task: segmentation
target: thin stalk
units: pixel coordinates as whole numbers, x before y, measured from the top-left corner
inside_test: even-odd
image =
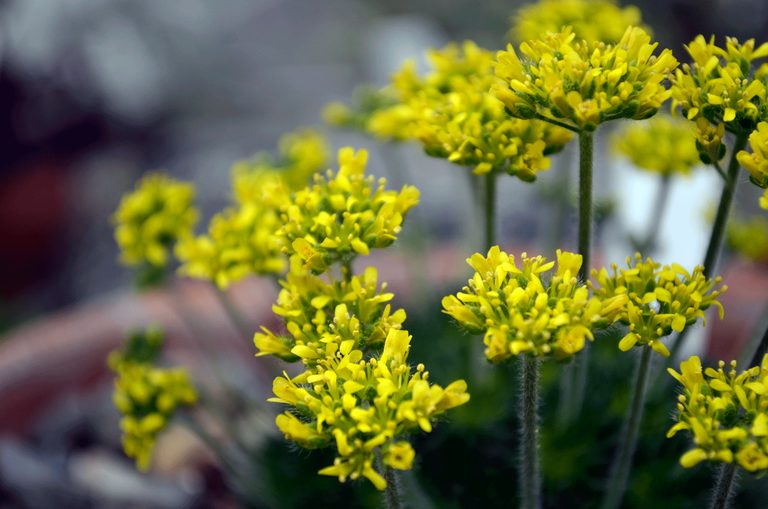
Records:
[[[636,373],[636,379],[633,391],[631,403],[622,430],[622,441],[612,463],[607,490],[602,505],[602,509],[616,509],[620,507],[625,492],[631,469],[633,456],[636,448],[640,425],[643,413],[647,382],[652,352],[651,348],[647,346],[642,348],[642,352]]]
[[[725,231],[737,182],[740,167],[736,155],[746,146],[747,138],[746,134],[739,134],[736,139],[731,151],[726,177],[706,253],[703,264],[703,275],[708,278],[714,273],[718,256],[722,246]],[[685,329],[677,338],[671,349],[670,359],[674,359],[682,348],[687,334]]]
[[[401,496],[399,479],[397,473],[391,467],[384,467],[384,477],[387,483],[387,486],[384,493],[385,509],[402,509],[403,505]]]
[[[577,128],[571,125],[553,118],[537,113],[536,112],[534,118],[544,121],[551,124],[568,130],[574,132],[579,132]]]
[[[711,509],[724,509],[729,507],[731,499],[734,493],[732,488],[735,480],[737,467],[734,463],[727,463],[722,465],[717,475],[717,480],[712,493]]]
[[[661,177],[655,198],[650,218],[647,226],[646,234],[638,247],[641,253],[646,254],[655,250],[658,239],[658,234],[660,229],[660,225],[664,217],[668,202],[671,185],[671,177],[668,173],[661,176]]]
[[[579,278],[583,283],[589,279],[591,263],[592,211],[593,150],[594,138],[593,132],[581,131],[579,135],[579,196],[578,251],[582,256],[582,265],[579,271]],[[588,378],[590,350],[588,344],[577,357],[574,369],[574,383],[573,400],[568,415],[570,420],[577,418],[582,410]]]
[[[226,314],[230,320],[242,337],[246,344],[249,348],[253,346],[252,341],[253,332],[240,312],[231,300],[226,292],[215,286],[215,294]]]
[[[762,337],[756,348],[751,360],[747,367],[750,368],[756,366],[760,366],[763,357],[768,351],[768,327]]]
[[[727,171],[727,178],[721,196],[717,211],[713,228],[703,264],[705,277],[709,278],[716,267],[717,259],[721,248],[735,190],[740,167],[736,155],[745,147],[747,139],[747,135],[741,134],[737,136],[731,153]]]
[[[483,202],[484,220],[484,249],[487,250],[492,246],[496,244],[496,194],[497,176],[495,172],[489,172],[485,178],[485,193]]]
[[[541,477],[539,459],[539,441],[538,418],[539,388],[539,359],[527,356],[522,357],[522,366],[520,382],[521,386],[520,395],[520,424],[521,434],[519,464],[520,508],[525,509],[541,509]]]

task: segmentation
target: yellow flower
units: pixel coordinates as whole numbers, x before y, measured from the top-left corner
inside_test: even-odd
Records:
[[[379,89],[369,86],[365,86],[355,89],[350,106],[336,102],[328,104],[323,111],[323,119],[332,126],[370,133],[383,140],[397,141],[408,138],[400,135],[403,122],[396,120],[399,114],[406,111],[402,109],[398,112],[396,108],[398,101],[392,88]],[[378,118],[374,122],[373,117]]]
[[[281,225],[276,211],[268,206],[255,203],[246,203],[236,208],[229,208],[213,216],[209,225],[208,234],[195,237],[189,236],[177,243],[175,254],[182,263],[179,273],[187,276],[211,281],[223,289],[245,277],[254,274],[279,274],[285,270],[286,261],[282,251],[282,244],[276,234]]]
[[[628,26],[641,26],[641,12],[636,6],[630,5],[623,7],[616,5],[615,0],[538,0],[540,1],[522,7],[512,19],[513,24],[509,36],[516,41],[521,42],[538,38],[547,33],[555,33],[565,26],[572,27],[577,36],[589,42],[600,41],[609,44],[617,44]],[[651,31],[645,26],[646,32]]]
[[[593,340],[593,328],[605,322],[600,300],[589,297],[587,287],[577,281],[577,274],[582,262],[580,255],[557,250],[557,269],[553,271],[555,264],[540,256],[530,258],[523,253],[518,267],[514,257],[493,246],[486,256],[476,253],[466,261],[476,272],[461,292],[443,298],[443,312],[451,316],[471,333],[484,333],[485,355],[492,362],[500,362],[522,353],[545,357],[567,358],[583,349],[586,339]]]
[[[768,188],[768,122],[760,122],[757,126],[755,131],[750,134],[748,139],[751,150],[751,153],[743,150],[737,154],[737,158],[740,165],[749,172],[751,181],[760,188]]]
[[[664,175],[681,174],[688,174],[699,162],[699,154],[696,144],[696,134],[690,122],[674,118],[668,115],[658,115],[648,120],[627,125],[621,131],[614,135],[612,140],[615,151],[628,158],[630,162],[638,168]]]
[[[544,118],[560,122],[578,131],[593,131],[600,123],[620,118],[644,119],[654,115],[670,95],[663,82],[678,64],[670,50],[665,49],[658,55],[652,54],[659,43],[651,43],[651,37],[640,27],[628,27],[616,45],[578,39],[569,26],[560,31],[520,44],[520,58],[510,44],[507,50],[498,52],[495,72],[500,82],[493,86],[492,93],[504,104],[511,115],[518,118]]]
[[[314,185],[296,192],[281,209],[280,219],[283,225],[277,234],[285,240],[284,249],[288,255],[298,255],[314,273],[322,273],[333,263],[350,260],[358,254],[367,255],[371,249],[385,247],[393,243],[399,234],[404,217],[410,209],[418,203],[419,193],[414,186],[404,186],[400,192],[385,189],[386,180],[381,178],[375,186],[373,178],[365,175],[367,153],[364,149],[356,152],[347,146],[339,151],[339,170],[335,173],[329,170],[325,177],[316,175]]]
[[[725,363],[721,360],[717,370],[708,367],[703,373],[699,357],[693,357],[681,364],[681,374],[669,368],[668,372],[683,385],[682,393],[678,397],[676,423],[669,431],[666,437],[673,437],[679,430],[691,431],[695,447],[684,454],[679,461],[683,467],[690,468],[703,461],[736,462],[748,472],[761,473],[768,471],[768,355],[765,355],[760,366],[750,368],[740,373],[736,372],[736,361],[731,361],[729,370],[725,371]]]
[[[746,135],[754,130],[759,122],[765,118],[765,110],[768,105],[766,94],[766,85],[768,78],[768,67],[764,64],[757,67],[754,61],[768,57],[768,43],[755,47],[755,42],[752,38],[741,45],[736,38],[727,37],[725,49],[716,45],[713,36],[708,42],[700,35],[685,47],[692,60],[692,64],[685,64],[677,70],[672,80],[672,108],[679,108],[690,121],[703,118],[711,124],[733,133]],[[725,152],[721,151],[717,160]]]
[[[121,250],[121,262],[132,266],[147,264],[156,267],[163,268],[167,266],[169,259],[169,253],[177,239],[190,234],[198,218],[198,214],[193,205],[195,191],[192,184],[175,180],[161,173],[151,173],[142,178],[133,192],[125,195],[112,219],[115,226],[115,238]]]
[[[726,233],[729,246],[748,259],[758,262],[768,262],[768,218],[760,215],[756,215],[747,220],[736,217],[732,217],[728,223]]]
[[[381,451],[384,464],[399,469],[410,469],[413,463],[414,451],[401,437],[417,429],[429,432],[434,419],[447,410],[467,402],[469,398],[464,381],[455,381],[444,389],[428,381],[428,374],[423,365],[418,365],[414,371],[407,363],[411,337],[405,330],[390,329],[380,357],[364,360],[361,350],[350,350],[347,343],[326,357],[318,360],[314,368],[295,378],[279,377],[274,381],[274,391],[278,397],[270,401],[293,405],[307,420],[302,420],[287,412],[278,417],[278,425],[287,438],[305,447],[312,447],[335,443],[337,454],[334,464],[320,470],[320,474],[338,477],[340,481],[365,477],[382,491],[387,483],[373,467],[377,450]]]
[[[431,50],[428,55],[431,65],[430,71],[423,76],[416,76],[409,62],[394,79],[393,87],[397,92],[400,103],[395,106],[382,110],[371,118],[370,127],[376,132],[395,131],[390,125],[408,125],[398,131],[405,136],[418,140],[428,155],[444,158],[456,164],[473,168],[475,175],[503,171],[527,181],[535,180],[537,173],[550,167],[546,155],[559,151],[571,138],[571,132],[539,121],[512,119],[506,116],[503,105],[487,93],[495,81],[493,73],[493,53],[467,41],[460,46],[451,44],[440,50]]]
[[[197,400],[197,394],[185,369],[156,368],[152,365],[162,346],[163,338],[162,333],[156,329],[149,330],[132,334],[122,351],[112,352],[109,358],[109,366],[117,374],[113,396],[114,404],[123,416],[121,422],[123,448],[127,456],[135,459],[137,468],[144,471],[149,468],[156,439],[169,423],[178,407],[194,405]]]
[[[615,307],[611,314],[613,318],[628,326],[629,330],[619,344],[621,350],[626,351],[637,345],[648,346],[661,355],[668,356],[670,352],[660,340],[674,331],[681,332],[700,318],[705,321],[704,311],[713,305],[718,307],[722,319],[723,309],[717,298],[726,290],[726,285],[716,289],[722,278],[708,279],[703,275],[703,268],[698,266],[690,273],[678,264],[661,266],[650,258],[643,259],[638,252],[633,262],[631,257],[627,257],[627,268],[620,268],[614,263],[610,272],[604,268],[592,272],[593,281],[589,282],[596,296],[604,301],[621,297],[625,298],[624,305]]]

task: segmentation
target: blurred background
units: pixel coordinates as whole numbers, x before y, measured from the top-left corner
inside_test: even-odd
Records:
[[[468,275],[462,260],[480,244],[462,169],[425,156],[416,146],[384,147],[361,135],[322,128],[321,110],[329,101],[347,101],[360,84],[382,85],[405,58],[423,59],[425,49],[468,38],[487,48],[504,47],[511,14],[524,2],[485,0],[323,0],[0,0],[0,507],[66,507],[194,507],[237,505],[203,447],[177,432],[152,476],[139,475],[120,453],[118,417],[110,402],[111,380],[104,360],[129,328],[160,321],[169,332],[170,358],[198,367],[171,292],[206,319],[206,335],[223,345],[216,357],[240,386],[251,384],[253,401],[264,401],[276,364],[250,358],[252,352],[238,343],[237,332],[203,284],[176,280],[168,291],[135,294],[129,270],[119,267],[110,218],[120,199],[145,171],[159,169],[195,182],[204,220],[229,201],[229,165],[262,150],[272,150],[281,134],[307,124],[324,129],[334,147],[350,144],[371,150],[370,172],[419,186],[423,197],[412,223],[418,225],[391,254],[375,260],[414,322],[428,346],[414,347],[417,353],[434,358],[438,330],[455,336],[439,313],[439,296],[455,290]],[[683,46],[697,34],[768,40],[768,4],[762,0],[635,0],[660,43],[685,60]],[[575,147],[568,147],[534,188],[510,178],[500,182],[501,240],[513,249],[551,250],[553,236],[563,248],[575,248],[574,216],[541,204],[547,192],[563,182],[575,181]],[[637,171],[608,150],[605,137],[598,140],[597,191],[603,212],[598,229],[598,259],[621,262],[631,251],[626,232],[644,232],[658,178]],[[731,288],[725,300],[726,320],[698,333],[690,348],[720,358],[736,357],[766,313],[768,282],[767,258],[749,260],[730,250],[722,256],[719,270]],[[704,170],[672,184],[670,213],[661,225],[658,259],[690,266],[700,262],[708,239],[707,199],[715,206],[720,184],[715,172]],[[429,448],[489,448],[488,468],[503,471],[505,445],[491,442],[464,415],[456,429],[425,443],[426,490],[440,507],[462,507],[479,494],[460,486],[461,464],[431,463]],[[268,409],[243,421],[261,441],[273,477],[304,482],[296,472],[309,472],[305,496],[277,497],[263,507],[299,507],[317,493],[326,493],[327,505],[340,504],[335,479],[316,479],[312,471],[325,461],[290,452],[275,434]],[[271,285],[248,280],[233,289],[233,297],[253,326],[270,321]],[[756,213],[757,193],[743,178],[736,197],[737,212],[744,218]],[[566,499],[578,476],[563,465],[547,486]],[[430,291],[414,290],[409,273],[427,277]],[[372,495],[356,484],[350,493],[364,504]],[[487,494],[490,506],[506,495],[498,487]],[[642,507],[642,485],[627,506]],[[488,483],[500,475],[480,469]],[[572,465],[582,462],[584,451],[575,451]],[[500,407],[497,434],[506,422]],[[689,475],[684,482],[710,484]],[[653,488],[652,474],[640,481]],[[588,506],[590,486],[580,499]]]

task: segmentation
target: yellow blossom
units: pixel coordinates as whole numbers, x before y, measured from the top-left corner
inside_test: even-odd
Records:
[[[748,139],[751,152],[741,151],[737,154],[737,158],[740,165],[749,172],[751,182],[761,188],[768,188],[768,122],[760,122],[757,126],[755,131],[750,134]]]
[[[493,73],[493,53],[478,46],[469,40],[460,45],[451,44],[440,50],[432,50],[428,53],[431,69],[423,76],[417,76],[408,62],[392,82],[400,102],[395,106],[382,110],[371,118],[370,127],[375,131],[391,130],[389,124],[408,124],[400,132],[419,141],[428,155],[444,158],[456,164],[472,168],[475,174],[486,174],[492,172],[505,172],[526,181],[534,180],[537,173],[550,167],[546,155],[559,151],[571,138],[569,131],[538,121],[512,119],[506,116],[503,105],[487,93],[495,81]]]
[[[749,472],[762,473],[768,471],[768,355],[765,355],[760,366],[752,367],[740,373],[736,369],[736,361],[731,361],[728,371],[724,362],[720,361],[718,369],[708,368],[702,371],[700,359],[695,356],[682,363],[680,373],[670,368],[668,372],[683,385],[682,392],[678,397],[676,423],[666,435],[670,438],[680,431],[690,431],[695,447],[684,454],[679,461],[683,467],[690,468],[703,461],[734,462]]]
[[[571,26],[578,37],[590,42],[599,41],[609,44],[616,44],[620,39],[628,26],[641,26],[641,12],[635,5],[620,6],[613,0],[540,0],[520,8],[512,19],[513,25],[510,31],[511,38],[518,42],[539,38],[544,34],[557,32],[564,26]],[[644,27],[647,32],[651,31]]]
[[[307,447],[335,444],[337,454],[334,464],[320,470],[320,474],[338,477],[340,481],[365,477],[371,481],[377,489],[383,490],[387,484],[374,467],[376,451],[381,451],[384,464],[397,469],[410,469],[413,461],[415,451],[401,438],[414,430],[430,431],[434,419],[447,410],[465,403],[469,400],[464,381],[457,381],[444,388],[428,382],[429,374],[421,364],[413,371],[407,362],[411,338],[407,331],[392,328],[387,336],[381,357],[364,360],[362,351],[341,348],[318,362],[313,370],[292,379],[285,376],[275,379],[274,392],[280,396],[270,401],[293,405],[307,419],[300,419],[288,411],[278,416],[278,425],[287,438]]]
[[[703,119],[715,127],[740,135],[746,135],[752,132],[765,117],[765,111],[768,106],[766,87],[768,80],[768,65],[763,64],[758,67],[756,61],[768,57],[768,42],[756,48],[754,38],[742,43],[731,37],[726,38],[726,48],[716,46],[714,36],[708,41],[700,34],[685,47],[693,62],[678,69],[672,79],[672,109],[679,108],[689,120]],[[710,149],[708,153],[700,147],[703,162],[716,161],[724,155],[724,150],[714,151]],[[700,144],[712,143],[712,139],[700,138]]]
[[[541,38],[521,43],[519,56],[510,44],[507,50],[498,52],[495,72],[500,82],[493,86],[492,93],[504,104],[511,115],[518,118],[544,118],[565,124],[578,131],[593,131],[600,123],[620,118],[643,119],[653,116],[670,95],[663,82],[678,64],[670,50],[664,48],[659,55],[652,54],[659,43],[651,43],[651,37],[640,27],[629,27],[615,46],[598,41],[588,42],[578,38],[569,26],[557,33],[542,34]]]
[[[393,243],[399,234],[404,217],[409,210],[419,202],[419,192],[414,186],[404,186],[400,192],[385,189],[386,179],[380,179],[376,185],[373,178],[365,175],[367,152],[362,150],[356,152],[350,147],[339,150],[339,170],[335,173],[329,170],[325,176],[316,175],[313,186],[295,192],[281,210],[280,218],[283,225],[278,234],[285,242],[284,249],[287,255],[299,255],[309,269],[317,273],[324,272],[332,263],[349,260],[358,254],[367,255],[371,249],[385,247]]]
[[[699,153],[696,146],[696,135],[691,123],[666,115],[657,115],[649,120],[629,124],[613,136],[613,144],[615,151],[628,158],[631,163],[638,168],[663,175],[682,174],[688,174],[699,162]]]
[[[147,470],[151,464],[152,453],[157,437],[167,426],[178,407],[194,405],[197,399],[197,393],[192,385],[187,372],[183,369],[156,368],[153,364],[163,343],[162,333],[156,329],[150,329],[145,332],[133,333],[122,351],[112,352],[109,358],[109,366],[117,374],[113,396],[114,404],[122,415],[120,426],[123,432],[122,443],[126,455],[135,459],[137,467],[141,470]]]
[[[593,340],[593,329],[599,324],[605,324],[600,300],[589,297],[587,287],[576,279],[582,261],[580,255],[557,250],[557,268],[553,270],[556,262],[548,262],[543,256],[529,257],[523,252],[518,266],[514,257],[493,246],[486,256],[476,253],[466,261],[476,272],[460,293],[443,297],[443,310],[471,333],[484,333],[485,355],[492,362],[500,362],[522,353],[545,357],[567,358],[583,349],[587,339]]]
[[[144,264],[162,268],[167,266],[172,248],[177,239],[190,234],[198,218],[198,214],[193,205],[195,191],[192,184],[173,179],[161,173],[151,173],[141,179],[134,191],[124,196],[112,219],[115,226],[115,238],[121,250],[121,262],[133,266]]]
[[[704,311],[713,305],[718,307],[722,319],[723,309],[717,297],[726,290],[726,286],[715,289],[721,282],[721,278],[707,279],[703,274],[702,266],[695,267],[692,273],[677,264],[663,266],[646,257],[644,261],[639,253],[633,258],[627,257],[627,268],[620,268],[613,263],[610,273],[605,267],[592,272],[593,281],[589,282],[596,296],[603,300],[625,297],[624,305],[614,308],[611,314],[613,318],[628,326],[629,330],[617,346],[624,352],[636,345],[648,346],[661,355],[668,356],[669,352],[661,340],[673,331],[680,332],[700,319],[705,320]]]

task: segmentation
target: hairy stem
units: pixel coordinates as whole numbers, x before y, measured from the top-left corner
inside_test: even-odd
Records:
[[[740,168],[736,155],[745,147],[748,137],[744,134],[739,134],[731,151],[725,183],[722,192],[706,253],[703,263],[703,273],[708,279],[714,271],[721,248],[737,182],[738,175]],[[674,359],[683,346],[687,335],[686,328],[677,338],[671,349],[670,359]]]
[[[579,135],[579,200],[578,233],[578,251],[582,256],[582,265],[579,271],[579,278],[583,283],[589,279],[591,262],[592,207],[593,153],[594,136],[593,132],[581,131]],[[580,415],[585,397],[585,393],[588,380],[590,349],[587,344],[579,354],[574,367],[574,384],[573,399],[568,416],[571,421]]]
[[[731,499],[734,493],[733,486],[737,468],[734,463],[727,463],[722,465],[717,475],[717,479],[712,494],[711,509],[726,509],[730,504]]]
[[[520,400],[520,424],[521,434],[519,462],[519,483],[521,492],[520,509],[541,509],[541,478],[539,460],[539,445],[538,414],[539,392],[539,360],[534,357],[523,356],[522,360]]]
[[[490,172],[485,177],[485,194],[483,202],[484,220],[484,249],[487,250],[492,246],[496,244],[496,182],[497,176],[494,172]]]
[[[631,469],[632,459],[636,448],[640,425],[643,413],[647,381],[651,362],[652,348],[645,346],[642,351],[636,374],[636,379],[633,391],[631,403],[621,432],[622,440],[612,463],[607,490],[602,505],[603,509],[616,509],[620,507],[625,492]]]
[[[385,467],[383,472],[387,485],[384,494],[383,493],[385,503],[384,505],[386,509],[403,509],[402,500],[400,490],[399,476],[397,474],[391,467]]]

